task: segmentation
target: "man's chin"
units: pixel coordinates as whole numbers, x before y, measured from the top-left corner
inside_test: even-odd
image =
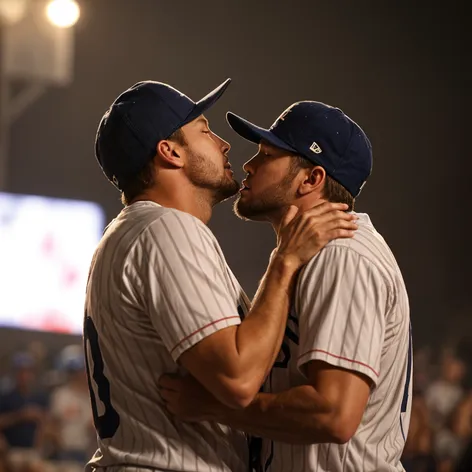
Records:
[[[241,194],[239,193],[235,201],[233,206],[233,210],[236,216],[243,220],[248,221],[264,221],[267,219],[264,211],[257,210],[250,205],[245,202],[243,202],[241,198]]]
[[[218,188],[215,204],[220,203],[237,195],[240,187],[240,184],[236,181],[234,180],[230,183],[226,183]]]

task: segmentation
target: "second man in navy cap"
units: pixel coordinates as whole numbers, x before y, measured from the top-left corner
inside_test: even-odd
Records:
[[[404,471],[400,460],[408,431],[411,407],[412,350],[408,296],[401,272],[391,251],[366,214],[356,213],[359,228],[352,239],[334,239],[302,269],[298,277],[281,350],[265,383],[264,388],[246,409],[235,411],[215,402],[209,395],[203,395],[200,387],[185,380],[167,379],[174,393],[167,398],[168,408],[183,418],[218,421],[263,438],[258,470],[274,472]],[[235,204],[235,212],[244,219],[270,222],[277,232],[288,208],[293,205],[303,211],[326,202],[343,202],[353,214],[354,203],[372,170],[372,150],[370,142],[361,127],[339,109],[320,102],[302,101],[294,104],[284,111],[269,129],[265,129],[233,114],[228,114],[228,123],[242,137],[258,145],[257,154],[243,166],[247,175]],[[199,405],[194,402],[191,409],[185,407],[188,398],[199,398]]]

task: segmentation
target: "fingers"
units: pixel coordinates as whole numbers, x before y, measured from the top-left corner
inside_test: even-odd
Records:
[[[334,220],[326,225],[326,237],[330,240],[338,238],[338,237],[347,238],[354,236],[355,232],[358,228],[358,225],[353,221],[338,220]]]
[[[355,230],[335,229],[337,230],[333,230],[329,238],[329,240],[331,240],[343,238],[350,238],[354,237],[355,233]]]
[[[324,202],[308,210],[295,213],[290,209],[287,213],[289,217],[291,217],[292,227],[296,227],[301,228],[305,225],[310,224],[315,221],[319,224],[323,224],[336,219],[348,220],[349,221],[358,219],[357,215],[344,211],[349,207],[345,204],[341,203]],[[284,228],[283,224],[280,229]],[[285,224],[289,226],[289,223]]]
[[[282,227],[278,234],[277,248],[280,254],[291,257],[297,264],[302,265],[309,260],[331,241],[338,238],[352,238],[358,227],[356,223],[358,216],[352,213],[347,213],[348,205],[343,203],[324,202],[306,211],[299,211],[290,206],[284,219],[285,227]]]
[[[320,237],[328,231],[334,228],[339,228],[351,230],[357,230],[358,228],[356,221],[359,219],[357,215],[338,210],[328,210],[330,211],[322,214],[315,214],[310,210],[309,210],[300,214],[291,229],[291,238],[293,238],[297,233],[299,237],[304,238],[312,236],[315,228],[317,229],[315,232],[315,236]]]
[[[298,207],[291,205],[286,212],[281,222],[280,229],[282,229],[289,225],[291,222],[295,223],[303,222],[313,217],[322,218],[326,216],[329,217],[336,215],[340,218],[349,220],[358,218],[356,215],[346,212],[348,205],[344,203],[323,202],[305,211],[300,211]]]
[[[181,419],[185,418],[184,410],[182,408],[182,399],[180,393],[170,389],[160,388],[159,393],[164,405],[165,409],[170,413]]]
[[[350,230],[338,228],[336,228],[326,233],[324,237],[327,243],[333,240],[338,239],[342,239],[340,238],[346,239],[354,237],[355,233],[355,230]]]
[[[335,221],[343,221],[354,222],[358,220],[358,216],[354,214],[347,213],[343,211],[334,210],[328,212],[321,215],[312,214],[307,212],[300,217],[301,224],[309,225],[315,223],[319,225],[323,225],[328,224]]]
[[[357,221],[359,217],[352,215],[347,215],[353,218],[347,218],[333,214],[332,216],[331,214],[321,218],[316,218],[312,223],[313,226],[316,225],[320,227],[324,227],[327,229],[332,229],[337,227],[347,229],[357,230],[358,228]],[[341,216],[346,214],[341,213]]]
[[[313,221],[308,221],[300,233],[303,238],[314,236],[319,239],[323,239],[329,234],[331,235],[334,231],[339,230],[353,231],[354,232],[359,228],[355,220],[347,220],[335,217],[325,221],[320,221],[320,219],[313,219]]]
[[[167,389],[160,389],[159,393],[160,393],[161,398],[167,403],[174,399],[176,395],[175,391],[174,391]]]
[[[321,227],[318,227],[315,223],[311,228],[307,228],[306,233],[309,237],[309,240],[313,242],[317,246],[322,247],[330,241],[340,238],[352,238],[354,235],[358,227],[353,221],[338,220],[334,220],[325,224]]]
[[[312,208],[303,212],[307,216],[320,216],[325,214],[331,212],[338,210],[338,211],[345,212],[350,206],[345,203],[322,202],[324,203],[320,203]],[[349,215],[348,212],[344,214]]]

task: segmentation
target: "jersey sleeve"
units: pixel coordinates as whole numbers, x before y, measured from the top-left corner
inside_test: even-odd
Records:
[[[225,271],[226,266],[219,253],[218,243],[208,228],[194,217],[182,212],[173,211],[167,213],[152,224],[143,235],[143,252],[146,261],[139,272],[144,273],[145,293],[149,294],[147,310],[150,314],[153,325],[160,335],[166,347],[176,362],[182,353],[209,335],[221,329],[241,323],[236,298],[232,293]]]
[[[384,280],[376,266],[363,256],[346,246],[328,246],[316,257],[312,259],[301,274],[297,287],[296,308],[299,315],[300,333],[298,367],[305,376],[304,367],[309,361],[320,360],[335,366],[364,374],[376,385],[379,377],[382,347],[385,333],[386,318],[389,294]]]

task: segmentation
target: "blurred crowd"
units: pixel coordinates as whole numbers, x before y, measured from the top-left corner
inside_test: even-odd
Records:
[[[51,354],[39,343],[32,343],[25,351],[17,352],[2,358],[3,370],[0,374],[0,472],[72,472],[81,471],[88,459],[95,451],[96,446],[82,346],[78,344],[65,347],[60,352]],[[433,348],[429,346],[417,348],[414,355],[414,391],[410,428],[402,462],[408,472],[472,472],[472,343],[466,339],[447,346]]]
[[[414,370],[412,412],[409,431],[402,462],[408,472],[472,472],[472,343],[470,339],[464,338],[459,341],[445,346],[427,346],[416,349],[414,356]]]
[[[80,344],[68,346],[53,356],[39,343],[33,343],[26,351],[14,353],[2,366],[8,365],[0,379],[0,472],[82,472],[88,459],[95,451],[95,438],[83,352]]]

